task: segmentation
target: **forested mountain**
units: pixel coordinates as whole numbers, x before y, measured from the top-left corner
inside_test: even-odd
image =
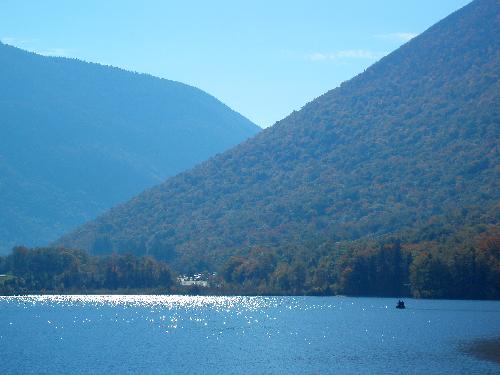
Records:
[[[315,253],[326,263],[332,256],[338,259],[348,252],[376,254],[377,245],[374,241],[392,236],[407,242],[403,247],[411,251],[423,251],[427,245],[440,251],[453,251],[467,243],[467,236],[493,236],[498,224],[499,181],[500,81],[500,7],[496,0],[476,0],[443,20],[381,60],[356,77],[318,98],[258,135],[228,151],[143,193],[60,239],[57,244],[103,253],[114,251],[153,255],[170,263],[180,270],[215,269],[231,257],[255,252],[255,246],[287,254],[301,252],[307,260]],[[271,268],[261,272],[263,281],[276,267],[264,255],[261,262],[252,261],[248,268],[242,268],[246,258],[232,258],[233,265],[224,263],[229,282],[237,270],[246,269],[240,281],[256,273],[257,263]],[[298,264],[296,275],[304,274],[304,264]],[[485,247],[498,252],[497,244]],[[337,275],[347,277],[342,269]],[[333,266],[324,271],[333,273]]]
[[[0,43],[0,251],[8,249],[14,244],[42,244],[53,240],[77,225],[93,218],[106,209],[130,198],[151,186],[237,144],[258,132],[257,126],[213,97],[196,88],[176,82],[105,66],[70,59],[40,56]]]

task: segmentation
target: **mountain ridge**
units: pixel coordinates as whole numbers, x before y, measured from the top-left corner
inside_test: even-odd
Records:
[[[179,172],[197,164],[214,154],[221,152],[258,132],[260,128],[212,96],[195,87],[142,73],[131,72],[118,68],[61,57],[42,56],[0,43],[0,79],[3,89],[0,95],[0,109],[2,116],[0,134],[0,175],[6,183],[0,184],[0,198],[4,209],[0,219],[0,247],[5,250],[15,244],[38,245],[52,241],[69,229],[94,217],[104,210]]]
[[[498,128],[500,48],[495,36],[499,30],[499,8],[494,0],[476,0],[433,26],[340,87],[329,91],[251,139],[222,154],[147,191],[60,239],[57,244],[101,252],[115,251],[152,254],[172,262],[181,268],[215,267],[232,255],[243,253],[253,246],[285,247],[320,238],[340,241],[406,231],[454,211],[478,211],[488,225],[497,225],[498,215],[495,204],[498,200]]]

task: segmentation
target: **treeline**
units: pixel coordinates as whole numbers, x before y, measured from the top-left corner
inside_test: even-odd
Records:
[[[486,299],[500,299],[500,237],[484,237],[476,245],[447,251],[437,243],[403,244],[396,240],[390,243],[370,242],[325,245],[322,256],[314,257],[311,252],[294,249],[282,252],[261,248],[253,249],[247,257],[230,257],[222,267],[220,274],[223,280],[223,286],[227,291],[238,292],[245,294],[284,294],[378,296],[411,296],[419,298]]]
[[[43,248],[29,249],[25,247],[15,247],[10,255],[0,258],[0,295],[39,293],[73,293],[127,291],[140,293],[156,291],[167,294],[174,283],[173,273],[167,264],[149,257],[137,257],[130,254],[121,255],[97,256],[92,256],[82,251],[59,248]]]
[[[334,295],[433,298],[462,299],[500,299],[500,239],[494,227],[468,242],[462,239],[469,231],[462,231],[442,241],[424,241],[412,243],[392,238],[351,242],[335,242],[281,249],[262,247],[255,247],[246,254],[229,257],[209,280],[210,287],[190,286],[185,287],[175,284],[175,272],[165,263],[150,257],[138,257],[131,254],[100,256],[92,256],[82,251],[59,248],[43,248],[31,249],[16,246],[8,257],[0,257],[0,295],[39,293],[154,293],[278,295]]]

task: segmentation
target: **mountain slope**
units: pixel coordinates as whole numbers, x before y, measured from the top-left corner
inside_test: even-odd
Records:
[[[477,213],[477,221],[496,225],[498,221],[498,142],[500,118],[500,84],[499,5],[493,0],[477,0],[451,15],[354,78],[320,97],[250,140],[142,194],[60,239],[58,244],[99,252],[128,251],[151,254],[169,260],[181,268],[194,264],[209,268],[219,265],[231,255],[244,251],[253,245],[283,247],[315,241],[348,240],[408,230],[453,213],[464,218],[468,212]]]
[[[155,184],[231,147],[258,132],[258,127],[211,96],[198,89],[180,83],[110,67],[62,58],[44,57],[0,43],[0,206],[0,248],[6,248],[15,243],[40,245],[56,238],[66,231]]]

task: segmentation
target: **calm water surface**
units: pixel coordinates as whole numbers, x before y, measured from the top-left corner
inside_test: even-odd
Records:
[[[462,352],[461,347],[473,339],[500,337],[500,301],[486,301],[406,300],[407,310],[395,310],[395,299],[330,297],[209,297],[187,296],[30,296],[26,297],[0,297],[0,374],[50,374],[124,373],[169,374],[310,374],[349,373],[482,374],[500,374],[500,365],[480,360]]]

